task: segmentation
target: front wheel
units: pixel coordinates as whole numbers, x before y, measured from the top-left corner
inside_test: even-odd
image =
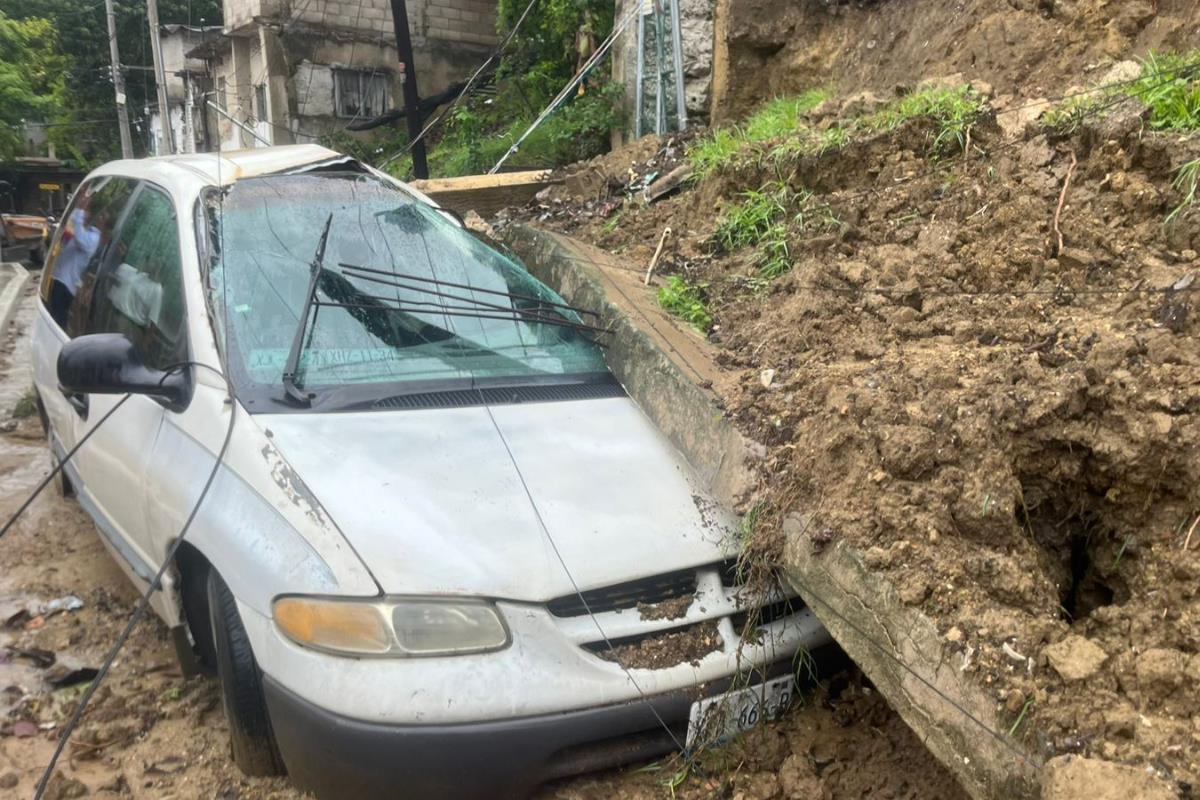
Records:
[[[208,605],[213,637],[214,653],[225,713],[229,728],[233,759],[242,772],[250,776],[282,775],[285,770],[275,743],[262,689],[261,674],[253,655],[233,594],[215,569],[209,569],[207,584]]]

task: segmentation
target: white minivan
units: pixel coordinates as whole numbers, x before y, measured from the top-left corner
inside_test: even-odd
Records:
[[[52,448],[58,459],[95,428],[63,474],[129,578],[144,591],[173,548],[228,436],[228,446],[152,606],[170,628],[184,666],[216,669],[237,764],[248,774],[286,774],[319,797],[490,797],[521,794],[546,780],[660,754],[695,739],[707,709],[724,708],[723,732],[746,726],[788,704],[795,653],[827,643],[827,634],[800,601],[778,587],[752,594],[738,581],[735,522],[716,509],[693,471],[633,403],[605,365],[605,333],[587,310],[573,308],[511,258],[490,247],[418,192],[347,157],[313,145],[111,162],[82,182],[56,232],[46,261],[34,338],[36,388]]]

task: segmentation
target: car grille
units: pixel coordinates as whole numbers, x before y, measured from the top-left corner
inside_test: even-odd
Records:
[[[735,559],[657,575],[557,598],[546,604],[560,626],[577,645],[598,658],[630,667],[656,669],[697,661],[715,650],[735,651],[744,639],[757,641],[756,632],[805,611],[803,601],[777,583],[764,591],[752,591],[746,586]]]

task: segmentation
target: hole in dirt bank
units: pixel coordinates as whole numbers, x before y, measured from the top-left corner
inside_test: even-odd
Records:
[[[1120,573],[1121,560],[1131,556],[1105,522],[1100,510],[1104,501],[1104,492],[1087,487],[1057,484],[1049,485],[1041,477],[1022,480],[1025,509],[1018,509],[1018,520],[1043,552],[1042,565],[1059,590],[1059,611],[1061,618],[1070,623],[1086,619],[1099,608],[1126,603],[1130,591]]]

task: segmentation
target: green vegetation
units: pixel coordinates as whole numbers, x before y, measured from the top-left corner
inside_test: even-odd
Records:
[[[821,89],[813,89],[799,95],[779,97],[770,101],[761,107],[747,120],[744,130],[745,140],[752,142],[762,142],[791,135],[803,127],[802,119],[803,115],[815,108],[829,96],[828,91]]]
[[[829,97],[829,92],[823,89],[812,89],[800,94],[778,97],[765,104],[749,117],[744,126],[717,129],[695,142],[687,152],[693,168],[692,181],[703,180],[729,166],[748,145],[782,139],[789,142],[799,133],[808,132],[802,121],[803,116]]]
[[[705,300],[706,283],[692,283],[680,276],[670,276],[665,286],[661,287],[658,293],[658,300],[661,306],[670,313],[682,319],[703,334],[707,334],[714,320]]]
[[[986,103],[982,95],[969,86],[958,86],[951,88],[926,88],[903,97],[864,119],[862,123],[869,131],[891,131],[914,119],[931,119],[939,125],[931,150],[933,156],[945,155],[955,147],[960,151],[966,152],[968,130],[983,114]]]
[[[589,29],[597,43],[612,29],[614,5],[606,0],[543,0],[518,30],[504,54],[496,74],[497,92],[493,98],[469,98],[455,107],[440,134],[430,146],[428,158],[431,176],[446,177],[485,172],[502,158],[575,73],[578,60],[577,36],[581,29]],[[608,150],[611,132],[624,121],[619,110],[624,91],[620,85],[586,82],[583,91],[559,106],[505,162],[505,167],[548,168],[588,158]],[[499,0],[497,28],[502,37],[513,28],[527,4],[524,0]],[[389,172],[403,178],[411,173],[411,161],[406,157],[388,166]]]
[[[761,279],[769,282],[789,272],[792,267],[790,240],[792,232],[804,233],[812,230],[835,228],[840,222],[827,204],[820,203],[809,190],[795,191],[785,183],[775,182],[743,194],[741,202],[730,209],[720,220],[712,240],[724,250],[731,251],[748,246],[758,247],[755,262]]]
[[[1152,53],[1144,63],[1141,75],[1138,81],[1124,89],[1125,93],[1140,99],[1151,109],[1150,126],[1153,130],[1188,132],[1200,129],[1200,83],[1197,79],[1197,72],[1200,68],[1200,50],[1184,54],[1164,54]]]
[[[14,70],[0,69],[0,121],[7,130],[0,133],[5,139],[11,137],[13,120],[23,118],[46,123],[49,138],[56,146],[58,156],[84,168],[121,156],[109,62],[110,56],[104,4],[91,0],[0,0],[0,13],[24,30],[12,39],[12,26],[4,23],[0,61],[13,65]],[[116,34],[123,61],[128,64],[150,64],[150,44],[144,4],[116,3]],[[128,72],[125,82],[134,137],[135,154],[145,153],[146,110],[154,101],[155,85],[144,72]],[[159,0],[160,23],[222,24],[220,0]],[[19,98],[26,89],[41,101],[31,105]],[[2,146],[11,150],[11,141]]]
[[[776,227],[785,219],[789,203],[795,193],[784,183],[775,183],[743,193],[741,202],[734,206],[722,217],[714,234],[714,241],[728,252],[745,246],[757,245]]]
[[[1198,189],[1200,189],[1200,159],[1195,159],[1183,165],[1178,171],[1173,182],[1173,187],[1184,196],[1182,202],[1172,210],[1165,220],[1165,224],[1172,224],[1186,211],[1196,205],[1198,198]]]
[[[688,156],[693,168],[692,180],[703,180],[720,171],[730,164],[740,150],[744,142],[741,132],[736,129],[717,129],[693,144],[688,151]]]
[[[453,111],[441,139],[429,148],[428,160],[431,176],[448,177],[485,172],[493,166],[528,128],[536,115],[512,106],[520,100],[515,89],[501,91],[491,104],[464,102]],[[564,106],[549,117],[521,144],[520,149],[506,161],[506,167],[548,168],[592,157],[608,149],[611,131],[622,122],[617,103],[624,92],[619,84],[595,87]],[[400,177],[407,177],[411,170],[411,160],[406,157],[389,166],[389,171]],[[396,150],[405,144],[403,138]]]
[[[1094,93],[1075,95],[1047,111],[1042,117],[1041,125],[1062,134],[1070,134],[1079,130],[1089,118],[1093,117],[1099,110],[1102,104],[1101,95]]]
[[[21,124],[24,119],[61,121],[65,113],[65,86],[63,74],[66,68],[66,60],[60,51],[57,31],[49,20],[38,18],[15,20],[0,12],[0,159],[24,155]]]
[[[37,397],[34,389],[31,386],[18,400],[11,413],[12,418],[19,419],[30,417],[37,413]]]

